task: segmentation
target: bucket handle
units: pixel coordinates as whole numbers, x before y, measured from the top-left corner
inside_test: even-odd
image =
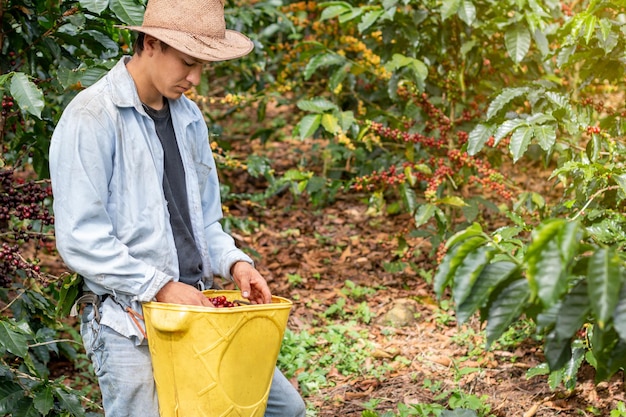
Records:
[[[185,332],[188,330],[190,323],[190,311],[167,311],[155,309],[156,310],[151,311],[150,317],[151,325],[157,330],[163,332]]]

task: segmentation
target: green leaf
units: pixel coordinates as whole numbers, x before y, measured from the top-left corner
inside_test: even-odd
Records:
[[[16,101],[19,107],[23,110],[39,118],[44,107],[44,103],[43,92],[30,80],[26,74],[19,72],[13,74],[10,86],[10,93]]]
[[[59,68],[57,76],[58,80],[64,88],[69,88],[78,83],[85,87],[92,85],[101,78],[108,72],[109,68],[102,66],[94,66],[90,67],[82,66],[80,68],[76,69]]]
[[[554,330],[546,335],[543,347],[548,365],[552,371],[560,369],[569,361],[572,356],[572,345],[570,339],[563,339],[559,338]]]
[[[347,63],[333,72],[329,79],[329,91],[335,91],[340,84],[342,83],[350,71],[351,65],[350,63]]]
[[[523,119],[515,119],[511,120],[507,120],[498,127],[494,136],[495,144],[498,144],[502,139],[508,135],[515,129],[519,126],[526,124],[526,121]]]
[[[26,395],[21,386],[9,380],[4,380],[0,385],[0,415],[9,415],[15,408],[16,403]]]
[[[528,264],[528,275],[530,287],[533,294],[537,294],[546,308],[556,302],[566,289],[568,283],[564,275],[565,266],[564,266],[558,239],[558,233],[565,228],[565,220],[559,219],[554,219],[539,225],[532,233],[532,240],[528,248],[526,255],[526,261]]]
[[[580,240],[582,236],[582,232],[579,223],[568,221],[564,225],[559,231],[558,237],[559,241],[560,251],[562,257],[566,263],[571,262],[578,254],[578,249],[580,245]],[[535,201],[534,196],[532,201]]]
[[[355,121],[354,113],[350,110],[346,110],[348,111],[344,111],[337,114],[337,118],[340,128],[345,132],[347,132]]]
[[[465,229],[458,232],[451,236],[446,242],[446,247],[451,248],[459,243],[473,237],[485,236],[483,230],[480,224],[475,222]]]
[[[536,376],[541,376],[550,374],[550,370],[547,363],[542,363],[538,365],[529,369],[526,373],[526,379],[530,379]]]
[[[555,330],[559,338],[564,339],[571,339],[575,334],[584,324],[591,309],[588,295],[587,282],[582,279],[565,297],[560,307],[557,317],[556,326]]]
[[[397,53],[393,55],[391,60],[385,64],[385,68],[390,71],[394,71],[400,68],[408,68],[415,77],[415,81],[420,89],[428,75],[428,67],[421,61],[415,58],[405,56]]]
[[[313,135],[320,125],[322,116],[321,114],[313,114],[311,115],[307,115],[300,121],[296,127],[299,134],[301,140],[304,140],[305,138],[313,136]]]
[[[29,398],[25,397],[17,401],[17,403],[12,405],[12,412],[10,415],[13,417],[40,417],[41,415],[34,406],[33,402]]]
[[[457,306],[461,305],[468,297],[471,293],[474,285],[477,279],[493,257],[495,253],[495,248],[487,246],[481,246],[466,255],[463,259],[461,263],[455,271],[453,279],[453,298]]]
[[[455,408],[457,409],[449,410],[442,410],[440,417],[478,417],[478,416],[477,412],[471,409],[463,408]]]
[[[550,125],[541,125],[533,127],[533,135],[537,140],[541,148],[546,151],[550,151],[556,142],[556,130],[554,126]]]
[[[611,348],[601,352],[597,361],[596,368],[597,370],[595,378],[596,382],[607,381],[617,372],[624,369],[626,366],[626,341],[616,338],[612,334],[610,338],[612,341]],[[594,349],[593,354],[597,353]]]
[[[107,35],[99,31],[95,30],[86,30],[82,32],[82,36],[90,36],[96,41],[107,51],[110,56],[115,56],[118,54],[119,48],[118,44],[114,41]]]
[[[39,384],[33,391],[33,402],[34,406],[39,413],[44,416],[53,408],[54,404],[54,398],[53,393],[51,387],[47,384]]]
[[[418,208],[418,200],[415,191],[407,182],[401,184],[401,192],[403,199],[403,201],[409,213],[414,213]]]
[[[588,266],[587,277],[589,284],[589,297],[591,301],[591,307],[599,327],[603,329],[612,317],[619,300],[619,292],[623,275],[620,259],[614,248],[600,248],[590,257]]]
[[[492,343],[498,340],[514,320],[518,319],[530,297],[530,292],[527,280],[521,279],[513,282],[500,293],[491,305],[487,314],[486,337],[487,335],[487,350]]]
[[[363,33],[371,26],[375,23],[377,19],[386,12],[383,10],[371,10],[362,17],[361,21],[358,26],[359,33]]]
[[[78,72],[78,80],[84,88],[92,85],[105,75],[108,71],[108,69],[102,67],[97,66],[93,67],[86,68],[82,71]]]
[[[545,93],[545,96],[550,102],[563,109],[568,109],[570,108],[570,104],[569,99],[567,96],[550,91],[549,91]]]
[[[306,66],[303,73],[305,80],[308,80],[319,68],[345,63],[346,59],[340,55],[335,53],[330,52],[325,54],[317,55],[313,56],[309,61]]]
[[[589,15],[585,20],[583,25],[584,27],[584,35],[585,43],[588,44],[591,40],[595,32],[597,19],[595,15]]]
[[[59,400],[61,407],[65,410],[70,412],[73,417],[84,417],[85,414],[79,399],[78,396],[72,393],[68,393],[65,389],[61,388],[56,388],[54,391],[55,397]]]
[[[526,55],[530,47],[531,40],[531,36],[526,26],[520,24],[516,24],[508,29],[505,33],[505,46],[512,60],[516,63],[520,63]]]
[[[352,6],[349,3],[337,1],[338,2],[329,2],[321,3],[320,6],[324,8],[320,17],[320,21],[322,21],[336,17],[340,15],[348,12],[352,10]]]
[[[606,326],[604,330],[594,325],[590,332],[589,342],[590,341],[592,357],[590,361],[596,369],[596,381],[606,380],[622,367],[626,366],[626,341],[621,340],[618,335],[613,326]]]
[[[620,188],[623,193],[626,193],[626,174],[622,174],[614,176],[614,178],[616,182],[619,186]]]
[[[456,14],[461,4],[461,0],[443,0],[441,8],[441,12],[442,18],[444,21],[453,15]]]
[[[109,4],[109,0],[80,0],[79,3],[82,8],[86,9],[91,12],[99,15],[102,12],[107,8]]]
[[[435,292],[439,297],[443,292],[444,288],[454,279],[457,269],[467,255],[486,243],[487,241],[485,237],[481,235],[478,236],[470,237],[456,245],[449,250],[446,254],[434,277],[434,284]]]
[[[333,110],[338,110],[337,105],[330,101],[321,97],[317,97],[309,100],[304,99],[297,101],[297,107],[302,110],[305,111],[317,113],[322,113],[326,111]]]
[[[417,210],[414,216],[415,223],[417,228],[427,223],[434,215],[436,210],[436,206],[432,204],[421,204]]]
[[[472,130],[469,135],[468,142],[468,148],[467,150],[468,154],[472,156],[478,153],[483,147],[486,142],[492,137],[495,130],[494,126],[481,124],[479,123]]]
[[[510,147],[509,147],[513,157],[513,161],[516,162],[523,156],[527,149],[529,145],[534,133],[534,129],[531,127],[526,125],[517,127],[511,136]]]
[[[615,328],[621,339],[626,340],[626,285],[622,285],[618,299],[618,303],[616,306],[613,319],[613,324]]]
[[[443,204],[456,207],[464,207],[468,205],[463,199],[457,196],[447,196],[437,200],[438,205],[439,204]]]
[[[542,55],[542,57],[546,57],[551,52],[550,49],[549,42],[545,33],[537,28],[532,33],[534,41]]]
[[[134,0],[110,0],[110,9],[114,12],[118,19],[122,21],[125,24],[134,26],[138,26],[142,24],[144,15],[145,7],[136,3]]]
[[[457,304],[456,315],[458,323],[463,324],[486,302],[490,295],[499,284],[505,281],[515,272],[519,272],[517,265],[512,262],[504,261],[488,264],[481,272],[473,286],[469,295],[462,303]]]
[[[570,45],[563,45],[559,51],[557,55],[557,65],[560,69],[567,64],[572,56],[576,50],[577,46],[575,43]]]
[[[473,26],[472,25],[476,19],[476,8],[472,1],[468,0],[463,0],[459,8],[457,13],[460,19],[469,26]]]
[[[352,8],[349,12],[339,15],[338,19],[341,25],[349,21],[353,20],[357,18],[363,14],[363,9],[359,8]]]
[[[570,391],[574,389],[577,381],[578,380],[577,375],[584,358],[585,349],[580,347],[572,348],[571,356],[568,362],[564,366],[560,372],[562,372],[562,382],[565,388]]]
[[[58,300],[56,306],[56,315],[60,318],[69,315],[72,306],[82,288],[83,280],[81,276],[77,274],[70,274],[65,277],[59,291]]]
[[[321,124],[328,133],[334,134],[339,132],[340,128],[337,117],[334,115],[330,113],[324,113],[322,116],[321,120]]]
[[[14,74],[14,72],[10,72],[5,74],[0,75],[0,87],[7,83]]]
[[[28,340],[24,333],[24,331],[18,327],[12,322],[3,318],[0,322],[0,344],[5,349],[11,353],[22,358],[26,356],[28,352]]]

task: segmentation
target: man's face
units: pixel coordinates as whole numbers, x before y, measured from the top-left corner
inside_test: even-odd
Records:
[[[164,96],[169,99],[178,99],[183,94],[191,88],[199,84],[203,68],[206,62],[200,60],[190,56],[170,46],[162,49],[160,44],[152,44],[155,46],[154,53],[154,66],[152,80],[155,88]]]

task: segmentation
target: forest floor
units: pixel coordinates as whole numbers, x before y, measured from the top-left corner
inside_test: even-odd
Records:
[[[365,299],[374,317],[369,324],[357,323],[353,325],[367,331],[369,341],[376,347],[371,359],[390,366],[383,376],[345,376],[336,370],[328,371],[327,378],[330,386],[307,396],[306,402],[318,409],[320,417],[357,416],[376,399],[376,413],[398,410],[398,404],[427,404],[441,402],[440,393],[460,391],[480,397],[491,407],[491,413],[499,417],[608,416],[625,399],[623,373],[616,374],[610,381],[594,384],[594,370],[587,365],[581,367],[576,388],[570,392],[561,386],[551,391],[547,376],[526,377],[528,370],[544,362],[539,342],[530,337],[508,344],[498,344],[486,352],[478,318],[463,326],[456,325],[453,308],[446,309],[436,300],[430,281],[437,266],[427,241],[406,236],[411,219],[403,215],[381,216],[369,214],[364,194],[340,195],[333,203],[321,208],[312,208],[305,198],[296,198],[289,192],[271,198],[264,207],[230,206],[231,214],[258,222],[258,227],[251,233],[234,233],[239,245],[252,250],[258,267],[267,279],[274,294],[294,300],[289,326],[294,332],[315,327],[315,317],[337,302],[346,281],[352,281],[355,285],[377,289]],[[295,166],[301,145],[287,141],[264,145],[254,142],[232,152],[264,154],[276,165],[277,174]],[[408,244],[416,254],[412,260],[418,268],[388,273],[384,264],[399,258],[399,236],[407,237]],[[259,192],[259,181],[244,173],[226,173],[224,180],[239,192]],[[550,192],[546,179],[550,172],[516,172],[517,184]],[[389,310],[403,303],[409,305],[415,319],[391,326],[384,320]],[[409,360],[396,361],[401,357]]]

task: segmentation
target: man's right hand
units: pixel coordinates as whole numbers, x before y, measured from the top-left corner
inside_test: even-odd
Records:
[[[162,302],[178,304],[214,307],[210,300],[200,291],[193,286],[180,282],[171,281],[161,288],[161,289],[156,295],[156,299],[158,302]]]

